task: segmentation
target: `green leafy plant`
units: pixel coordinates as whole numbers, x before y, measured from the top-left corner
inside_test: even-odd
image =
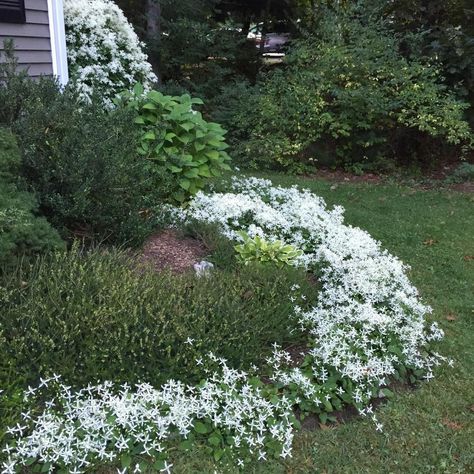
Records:
[[[106,240],[110,242],[139,244],[148,234],[151,228],[145,211],[150,204],[157,205],[163,197],[168,195],[167,182],[164,176],[150,176],[141,158],[136,151],[139,141],[139,128],[133,124],[133,112],[124,108],[118,108],[111,111],[105,110],[100,100],[78,106],[77,94],[69,90],[60,93],[59,86],[50,80],[44,79],[35,84],[28,81],[29,98],[21,103],[21,109],[10,125],[17,135],[22,158],[19,173],[37,196],[40,210],[65,238],[78,234],[89,240]],[[17,87],[3,91],[7,94],[22,94],[22,90]]]
[[[456,169],[446,178],[446,182],[449,184],[468,182],[474,181],[474,164],[465,162],[456,167]]]
[[[293,264],[296,258],[302,255],[302,251],[297,249],[293,246],[278,240],[270,242],[258,236],[251,238],[245,231],[239,231],[238,233],[245,243],[234,246],[240,261],[247,265],[252,262],[269,263],[275,264],[280,267]]]
[[[134,90],[134,94],[124,93],[122,98],[131,108],[135,109],[138,114],[134,121],[141,127],[140,145],[138,151],[147,161],[149,171],[153,174],[166,172],[172,177],[173,185],[172,197],[177,201],[182,202],[203,188],[207,180],[221,175],[222,171],[230,170],[229,162],[230,158],[226,152],[227,145],[224,138],[225,132],[219,124],[204,120],[201,113],[193,109],[193,105],[203,104],[202,99],[192,98],[187,94],[180,96],[168,96],[156,91],[150,91],[144,97],[142,85],[137,85]]]
[[[57,233],[43,217],[36,216],[37,202],[32,194],[20,190],[17,185],[20,162],[20,152],[14,136],[10,131],[0,128],[0,266],[8,267],[14,264],[18,257],[25,256],[30,256],[53,249],[63,248],[63,244]]]

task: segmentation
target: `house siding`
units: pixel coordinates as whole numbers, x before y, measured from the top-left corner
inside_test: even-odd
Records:
[[[42,75],[53,75],[53,70],[48,10],[48,5],[47,0],[25,0],[25,5],[26,23],[22,24],[10,23],[2,23],[0,17],[0,52],[3,48],[4,40],[13,38],[16,55],[20,69],[27,69],[30,76],[35,77]]]

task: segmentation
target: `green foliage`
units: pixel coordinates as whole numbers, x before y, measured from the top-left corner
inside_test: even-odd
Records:
[[[294,283],[301,286],[301,292],[309,292],[310,287],[304,272],[290,267],[283,271],[247,266],[233,272],[215,270],[208,278],[198,278],[193,274],[185,275],[159,274],[137,265],[136,261],[117,251],[99,249],[91,253],[79,254],[76,250],[41,259],[33,267],[23,266],[6,278],[0,287],[1,325],[5,342],[1,349],[0,366],[10,368],[33,383],[41,375],[61,373],[69,383],[84,384],[101,379],[132,383],[142,380],[157,385],[169,378],[181,378],[188,382],[204,377],[203,366],[196,364],[196,359],[202,358],[210,351],[228,359],[232,367],[247,367],[270,353],[272,342],[286,343],[298,337],[298,330],[290,336],[292,304],[289,300],[289,289]]]
[[[238,255],[239,260],[247,266],[252,262],[257,262],[265,264],[274,264],[279,267],[287,265],[292,265],[297,257],[301,256],[303,252],[290,245],[278,240],[273,242],[269,242],[258,236],[252,238],[246,233],[240,230],[239,235],[243,240],[243,244],[239,244],[234,247]]]
[[[54,81],[41,79],[33,82],[28,76],[27,71],[22,70],[18,70],[18,63],[13,46],[13,41],[4,41],[4,52],[0,51],[0,76],[2,79],[0,82],[0,126],[10,127],[23,113],[28,104],[36,101],[40,96],[44,100],[54,97],[57,93],[58,86]]]
[[[460,164],[446,180],[449,183],[457,183],[470,182],[474,181],[474,164],[469,163],[465,162],[465,163]]]
[[[7,130],[0,128],[0,267],[10,267],[20,256],[29,256],[50,250],[62,248],[63,244],[57,233],[44,218],[36,217],[37,203],[31,194],[19,190],[16,184],[18,180],[18,173],[20,162],[20,153],[14,136]]]
[[[222,233],[216,225],[208,224],[197,221],[191,221],[186,224],[182,230],[184,234],[200,241],[209,251],[209,256],[205,258],[219,268],[224,269],[228,271],[237,267],[236,255],[234,249],[234,245],[232,241],[222,236]]]
[[[298,42],[288,56],[285,67],[271,74],[260,83],[257,102],[253,97],[242,105],[239,121],[246,131],[247,139],[241,146],[241,154],[245,154],[249,162],[263,166],[293,168],[317,163],[330,164],[360,162],[367,167],[377,166],[382,159],[399,159],[406,162],[430,158],[448,144],[459,147],[472,145],[472,135],[468,124],[463,119],[463,114],[468,105],[457,100],[442,83],[442,78],[434,66],[416,59],[408,60],[399,53],[399,41],[387,28],[384,23],[369,18],[359,19],[352,10],[352,15],[341,12],[326,15],[319,26],[318,33]]]
[[[134,121],[141,128],[140,143],[138,153],[146,159],[148,171],[152,174],[168,174],[172,181],[172,196],[177,202],[182,202],[203,188],[207,180],[221,175],[222,171],[231,169],[228,163],[231,159],[224,150],[228,147],[224,140],[225,132],[219,124],[205,121],[200,113],[192,109],[194,105],[203,103],[200,99],[192,98],[188,95],[176,96],[166,96],[157,91],[151,91],[142,99],[143,89],[138,85],[135,89],[135,95],[125,93],[121,99],[137,112],[137,116]]]
[[[429,57],[439,63],[448,85],[454,89],[459,96],[470,102],[471,106],[470,112],[472,120],[474,109],[474,13],[471,0],[434,0],[427,2],[420,0],[396,0],[392,2],[380,2],[383,9],[383,14],[391,20],[391,27],[402,39],[402,51],[406,54]]]
[[[89,239],[107,239],[114,242],[140,242],[149,231],[149,223],[142,216],[142,211],[150,201],[155,205],[161,195],[166,193],[166,181],[155,176],[153,180],[149,177],[142,160],[136,153],[138,141],[138,129],[134,126],[131,112],[121,108],[111,111],[104,110],[100,102],[78,105],[76,95],[70,91],[59,92],[58,87],[51,81],[45,79],[35,84],[28,83],[31,93],[29,100],[24,103],[12,127],[18,135],[22,158],[21,173],[38,198],[41,211],[65,237],[75,232]],[[22,93],[14,88],[9,94]]]

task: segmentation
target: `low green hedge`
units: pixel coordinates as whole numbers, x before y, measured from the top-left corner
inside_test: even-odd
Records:
[[[216,270],[208,277],[198,278],[192,274],[182,275],[160,274],[138,267],[135,260],[118,251],[99,250],[82,254],[77,249],[38,260],[33,266],[19,267],[0,287],[0,326],[3,330],[4,343],[0,349],[0,365],[33,383],[41,376],[54,373],[60,374],[71,384],[85,384],[104,379],[130,383],[142,381],[158,384],[171,377],[192,382],[204,376],[205,362],[202,366],[196,361],[210,352],[226,358],[233,367],[247,367],[270,353],[272,342],[287,343],[298,338],[298,331],[292,331],[290,289],[295,284],[301,285],[301,292],[310,293],[305,272],[290,268],[276,272],[273,268],[251,266],[230,271]]]

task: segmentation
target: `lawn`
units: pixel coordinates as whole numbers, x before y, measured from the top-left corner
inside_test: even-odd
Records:
[[[274,174],[266,175],[276,184],[287,186],[295,184],[308,188],[326,199],[328,205],[341,204],[346,208],[346,223],[364,228],[376,238],[392,253],[398,256],[413,267],[410,276],[425,301],[433,307],[433,319],[438,320],[447,337],[439,345],[439,352],[456,360],[453,369],[446,366],[438,369],[436,378],[412,390],[399,390],[393,399],[378,409],[379,417],[384,424],[384,433],[376,432],[372,423],[364,419],[357,419],[344,424],[311,432],[302,432],[297,437],[292,458],[280,463],[270,462],[255,466],[252,472],[273,473],[285,472],[292,473],[319,472],[323,473],[360,472],[420,473],[431,472],[473,472],[474,464],[474,318],[474,239],[474,196],[446,190],[423,190],[395,185],[339,183]],[[173,460],[175,472],[214,472],[215,467],[206,456],[194,451],[191,456]]]

